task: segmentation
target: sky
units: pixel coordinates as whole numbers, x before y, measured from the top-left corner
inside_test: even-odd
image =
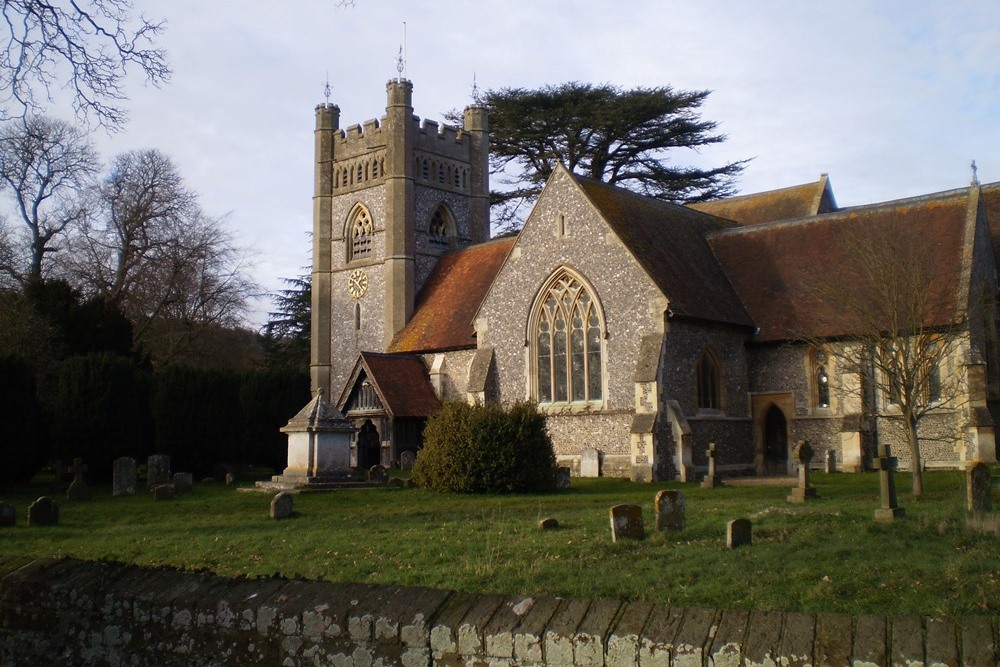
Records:
[[[801,0],[656,0],[604,2],[593,0],[440,0],[432,4],[406,0],[358,0],[345,8],[333,0],[210,2],[203,0],[133,0],[138,12],[168,22],[158,45],[166,49],[174,76],[160,88],[145,85],[140,76],[129,82],[129,124],[117,135],[95,134],[97,146],[106,159],[129,149],[157,148],[172,157],[207,213],[225,217],[238,245],[248,251],[253,274],[266,292],[283,288],[282,278],[308,273],[311,251],[314,107],[325,101],[324,84],[329,80],[331,101],[341,108],[341,128],[384,114],[386,81],[397,76],[396,59],[405,36],[406,77],[413,82],[414,114],[435,120],[470,103],[473,80],[482,90],[509,87],[533,88],[570,81],[609,83],[625,88],[662,86],[713,91],[702,108],[703,119],[718,121],[726,142],[673,157],[679,165],[711,166],[752,157],[737,187],[744,194],[809,182],[827,173],[840,206],[865,204],[968,186],[974,158],[981,182],[1000,181],[1000,3],[995,0],[805,2]],[[263,298],[250,316],[254,327],[264,323],[270,303]]]

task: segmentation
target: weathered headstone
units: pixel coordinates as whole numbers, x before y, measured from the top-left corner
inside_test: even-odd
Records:
[[[734,549],[746,545],[752,545],[752,525],[749,519],[744,518],[732,519],[727,524],[727,548]]]
[[[113,496],[134,495],[137,491],[138,486],[137,471],[137,464],[136,460],[130,457],[121,457],[113,461]]]
[[[400,468],[406,470],[412,468],[415,462],[416,458],[416,453],[411,450],[405,450],[400,455]]]
[[[159,486],[170,484],[171,480],[170,466],[171,464],[169,455],[150,455],[147,461],[147,489],[152,490]]]
[[[235,473],[231,472],[226,472],[225,477],[225,485],[232,486],[236,485],[237,481],[237,477]]]
[[[970,512],[979,513],[988,513],[992,510],[991,489],[992,482],[990,468],[980,461],[967,470],[966,478],[967,482],[967,507]]]
[[[538,528],[543,531],[549,530],[553,530],[559,527],[558,520],[552,517],[547,517],[542,519],[538,523]]]
[[[809,484],[809,465],[813,455],[813,451],[807,440],[798,441],[793,454],[798,465],[798,484],[787,497],[788,502],[803,503],[809,499],[818,497],[816,489]]]
[[[42,496],[30,505],[28,511],[28,526],[35,526],[54,525],[58,524],[59,518],[59,511],[58,504],[53,500],[46,496]]]
[[[4,503],[0,503],[0,527],[10,527],[16,525],[16,508],[11,504],[3,502]]]
[[[656,529],[660,531],[679,532],[684,530],[686,525],[686,514],[685,499],[683,493],[678,490],[660,490],[655,496],[654,505],[656,520]]]
[[[286,492],[280,492],[273,497],[270,506],[270,518],[278,520],[288,518],[292,516],[294,512],[293,494]]]
[[[375,465],[370,468],[368,472],[368,480],[373,483],[386,484],[388,483],[388,473],[386,468],[381,465]]]
[[[601,472],[600,467],[600,453],[596,448],[588,447],[581,452],[580,467],[580,477],[599,477]]]
[[[880,485],[881,507],[875,510],[874,515],[875,520],[882,522],[890,522],[897,518],[905,515],[904,508],[899,507],[897,497],[894,479],[894,474],[898,461],[895,457],[891,457],[891,447],[887,444],[881,444],[880,449],[880,456],[873,461],[874,467],[879,471]]]
[[[565,466],[561,466],[556,469],[557,476],[556,477],[556,486],[557,490],[565,490],[571,488],[571,468]]]
[[[617,542],[623,539],[644,539],[644,529],[641,506],[632,504],[618,504],[609,509],[612,537],[612,541]]]
[[[173,484],[175,493],[179,494],[192,492],[193,486],[193,474],[179,472],[174,474],[173,479]]]
[[[395,477],[390,479],[388,483],[390,487],[397,488],[404,488],[405,484],[404,479],[397,477]]]
[[[66,493],[67,500],[89,500],[91,496],[91,491],[84,479],[84,474],[87,470],[87,466],[83,462],[81,458],[75,458],[73,462],[73,480],[69,486]]]
[[[706,476],[702,481],[701,488],[716,488],[722,485],[721,479],[718,478],[716,472],[716,447],[715,443],[710,443],[707,448],[708,468],[708,472]]]
[[[171,500],[174,498],[174,487],[170,484],[162,484],[153,488],[154,501]]]
[[[831,473],[836,472],[837,468],[836,463],[836,452],[833,448],[826,451],[824,472],[828,474]]]

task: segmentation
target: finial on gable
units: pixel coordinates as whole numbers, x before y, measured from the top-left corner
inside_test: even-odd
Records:
[[[978,168],[975,160],[973,159],[970,166],[972,171],[972,184],[977,186],[981,184],[978,177]]]

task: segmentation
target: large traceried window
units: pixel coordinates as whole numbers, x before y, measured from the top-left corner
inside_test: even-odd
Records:
[[[371,256],[373,251],[374,235],[374,226],[370,214],[366,208],[359,204],[352,211],[347,227],[347,242],[348,262],[358,259]]]
[[[600,306],[588,287],[577,277],[564,269],[553,276],[537,299],[533,323],[532,339],[534,351],[535,387],[538,402],[544,404],[578,402],[597,403],[602,400],[604,323]]]

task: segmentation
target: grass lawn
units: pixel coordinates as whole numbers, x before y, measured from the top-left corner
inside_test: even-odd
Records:
[[[220,484],[196,484],[193,494],[154,503],[150,494],[113,498],[109,487],[96,487],[92,501],[70,503],[59,493],[60,525],[53,527],[26,527],[27,507],[34,498],[49,492],[46,480],[0,493],[0,498],[17,507],[18,526],[0,530],[0,553],[8,555],[65,556],[209,570],[225,575],[265,575],[437,587],[483,592],[654,600],[680,606],[927,615],[1000,614],[1000,537],[965,529],[964,475],[954,472],[925,473],[925,494],[919,501],[908,494],[909,476],[897,475],[906,516],[889,526],[872,521],[879,502],[877,474],[814,475],[820,498],[803,506],[786,503],[787,488],[723,488],[712,490],[675,484],[638,484],[618,479],[574,479],[571,491],[545,495],[471,496],[440,495],[417,489],[354,490],[296,496],[294,518],[277,522],[267,518],[271,494],[239,493]],[[681,534],[654,533],[653,497],[660,488],[682,488],[687,502],[687,529]],[[637,542],[611,544],[608,507],[624,501],[643,505],[648,538]],[[725,548],[725,523],[740,516],[753,520],[753,546],[730,551]],[[550,515],[560,522],[558,530],[539,532],[536,521]]]

